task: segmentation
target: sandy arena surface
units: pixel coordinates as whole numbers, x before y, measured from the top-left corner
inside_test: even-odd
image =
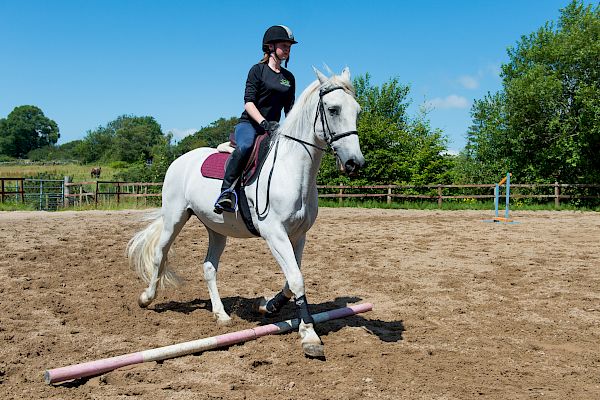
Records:
[[[303,266],[308,298],[316,312],[362,302],[373,302],[373,312],[321,324],[317,329],[325,345],[326,361],[304,358],[296,332],[264,337],[243,344],[169,360],[126,367],[95,377],[54,385],[44,384],[44,370],[240,330],[296,316],[290,303],[276,320],[263,320],[251,311],[256,298],[279,291],[284,278],[262,239],[230,240],[221,262],[219,289],[234,323],[220,327],[213,321],[201,265],[207,245],[206,231],[193,217],[175,243],[174,268],[187,280],[183,287],[161,291],[149,309],[139,309],[136,299],[145,286],[129,268],[123,252],[130,237],[144,226],[140,211],[90,212],[0,212],[0,399],[250,399],[599,399],[600,391],[600,213],[558,212],[516,212],[513,216],[521,224],[503,225],[483,222],[492,212],[322,209],[316,224],[309,233]]]

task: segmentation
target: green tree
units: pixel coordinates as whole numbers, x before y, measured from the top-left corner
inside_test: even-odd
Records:
[[[467,143],[464,149],[459,155],[455,168],[455,175],[454,182],[459,184],[474,183],[487,183],[496,181],[511,168],[511,147],[508,139],[505,95],[501,91],[494,94],[488,93],[483,99],[475,101],[471,111],[472,123],[467,133]]]
[[[233,132],[238,121],[238,117],[232,117],[228,119],[221,118],[202,128],[195,133],[184,138],[176,145],[176,154],[182,154],[199,147],[215,147],[220,144],[227,141],[231,132]]]
[[[40,108],[30,105],[18,106],[8,115],[6,119],[0,119],[0,154],[21,158],[27,155],[29,151],[46,146],[55,144],[58,140],[60,136],[58,127],[56,122],[46,117]]]
[[[76,148],[81,144],[81,140],[76,140],[60,145],[50,145],[38,148],[31,151],[27,154],[27,158],[32,161],[70,161],[79,160],[75,153]]]
[[[167,137],[163,134],[160,126],[153,117],[148,116],[142,117],[123,115],[103,126],[88,132],[85,138],[77,145],[75,152],[82,162],[87,163],[121,161],[131,163],[139,161],[145,161],[152,156],[154,146],[159,145],[171,146],[169,142],[165,144]],[[167,142],[171,141],[169,136]]]
[[[88,131],[84,139],[77,144],[74,151],[77,158],[84,163],[95,163],[101,160],[107,161],[111,157],[110,150],[111,150],[115,135],[114,131],[106,127],[98,127],[96,130]]]
[[[396,77],[378,87],[371,84],[369,74],[354,79],[355,92],[362,111],[359,117],[358,126],[361,148],[366,160],[366,164],[355,183],[362,184],[414,183],[419,184],[442,183],[449,179],[450,161],[448,157],[443,155],[446,150],[446,140],[441,131],[432,130],[424,112],[412,118],[406,113],[410,102],[407,97],[411,89],[406,85],[401,84]],[[351,179],[338,173],[334,157],[327,153],[324,158],[318,178],[319,184],[328,184],[349,183]]]
[[[475,103],[473,108],[474,124],[469,132],[467,149],[464,155],[469,162],[480,162],[485,169],[500,176],[507,171],[497,171],[501,168],[510,169],[518,180],[526,181],[600,182],[600,159],[597,155],[600,144],[600,59],[600,6],[584,5],[580,0],[574,0],[562,9],[557,23],[549,22],[535,32],[521,38],[517,45],[507,50],[510,62],[502,66],[503,90],[495,95],[489,95],[481,101]]]
[[[172,135],[171,133],[162,137],[159,142],[151,148],[148,159],[150,163],[145,160],[140,160],[134,163],[130,164],[127,168],[120,171],[114,177],[125,181],[146,182],[162,182],[168,168],[175,158],[175,148],[171,145]]]
[[[122,116],[109,123],[109,129],[114,131],[114,138],[112,146],[113,161],[118,161],[133,162],[141,160],[145,161],[151,158],[153,147],[157,145],[169,145],[169,143],[165,144],[165,139],[160,126],[153,117],[145,116],[147,117]]]

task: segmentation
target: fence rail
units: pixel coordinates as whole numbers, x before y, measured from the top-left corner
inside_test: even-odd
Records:
[[[25,200],[24,183],[25,178],[0,178],[0,200],[3,204],[6,198],[12,195],[17,195],[17,199],[20,197],[22,203]],[[15,191],[9,189],[9,186],[15,186]],[[13,185],[9,184],[14,181]]]
[[[120,204],[127,199],[134,199],[137,206],[141,200],[147,206],[149,199],[156,198],[155,204],[160,205],[162,182],[141,182],[97,181],[71,182],[66,178],[62,185],[55,183],[50,190],[39,188],[45,185],[38,180],[19,178],[0,178],[1,189],[0,196],[2,202],[9,198],[24,202],[30,197],[39,196],[38,201],[41,207],[43,200],[47,203],[56,198],[65,207],[84,204],[97,206],[101,204],[112,203]],[[494,199],[494,184],[443,185],[369,185],[361,186],[339,185],[318,185],[319,198],[337,199],[341,202],[345,199],[380,199],[390,205],[395,200],[412,200],[437,202],[438,207],[442,207],[443,202],[467,199],[479,200]],[[552,184],[511,184],[511,199],[536,199],[542,201],[553,201],[557,209],[563,201],[596,200],[600,205],[600,184],[568,184],[556,182]],[[64,193],[57,193],[59,186]]]
[[[113,196],[117,204],[121,203],[122,199],[127,198],[135,198],[137,206],[139,198],[144,200],[144,205],[147,205],[147,201],[148,197],[159,197],[163,194],[159,191],[155,192],[147,190],[150,188],[162,186],[162,182],[133,182],[111,181],[89,181],[87,182],[69,182],[65,183],[65,191],[64,200],[65,206],[78,203],[81,205],[90,203],[90,197],[92,197],[94,205],[97,207],[99,203],[104,203]]]
[[[320,198],[337,198],[340,202],[345,198],[385,198],[388,205],[395,199],[406,199],[429,200],[437,201],[440,208],[444,200],[461,199],[493,199],[495,196],[493,192],[495,184],[479,184],[445,185],[375,185],[361,186],[339,185],[318,185]],[[556,182],[552,184],[511,184],[511,191],[510,198],[515,199],[553,199],[556,207],[560,207],[561,200],[600,200],[600,184],[568,184]],[[444,190],[463,192],[459,194],[445,194]],[[578,193],[571,194],[565,193],[573,189]],[[465,189],[476,189],[465,193]],[[480,192],[488,190],[489,194]],[[582,189],[592,189],[591,192]],[[539,193],[545,190],[549,193]],[[533,193],[522,193],[526,191]],[[375,193],[367,191],[377,191]]]

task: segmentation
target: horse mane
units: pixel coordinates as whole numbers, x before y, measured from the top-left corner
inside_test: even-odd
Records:
[[[330,87],[341,87],[348,93],[355,97],[355,91],[351,81],[345,78],[341,75],[333,75],[325,83],[321,85],[318,79],[312,82],[301,94],[295,103],[292,109],[282,124],[279,133],[306,140],[311,142],[310,137],[313,131],[313,127],[316,109],[319,98],[318,94],[321,89],[326,89]]]

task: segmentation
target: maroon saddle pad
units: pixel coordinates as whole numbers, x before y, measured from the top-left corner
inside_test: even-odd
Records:
[[[214,153],[207,157],[201,167],[201,173],[203,177],[218,179],[222,180],[224,177],[225,169],[227,160],[231,153]]]
[[[269,135],[265,134],[257,135],[251,154],[242,174],[242,185],[248,185],[255,179],[267,155],[269,147]],[[218,179],[223,179],[224,177],[225,170],[230,153],[214,153],[207,157],[201,167],[201,173],[204,177]],[[235,146],[235,142],[231,141],[232,145]]]

